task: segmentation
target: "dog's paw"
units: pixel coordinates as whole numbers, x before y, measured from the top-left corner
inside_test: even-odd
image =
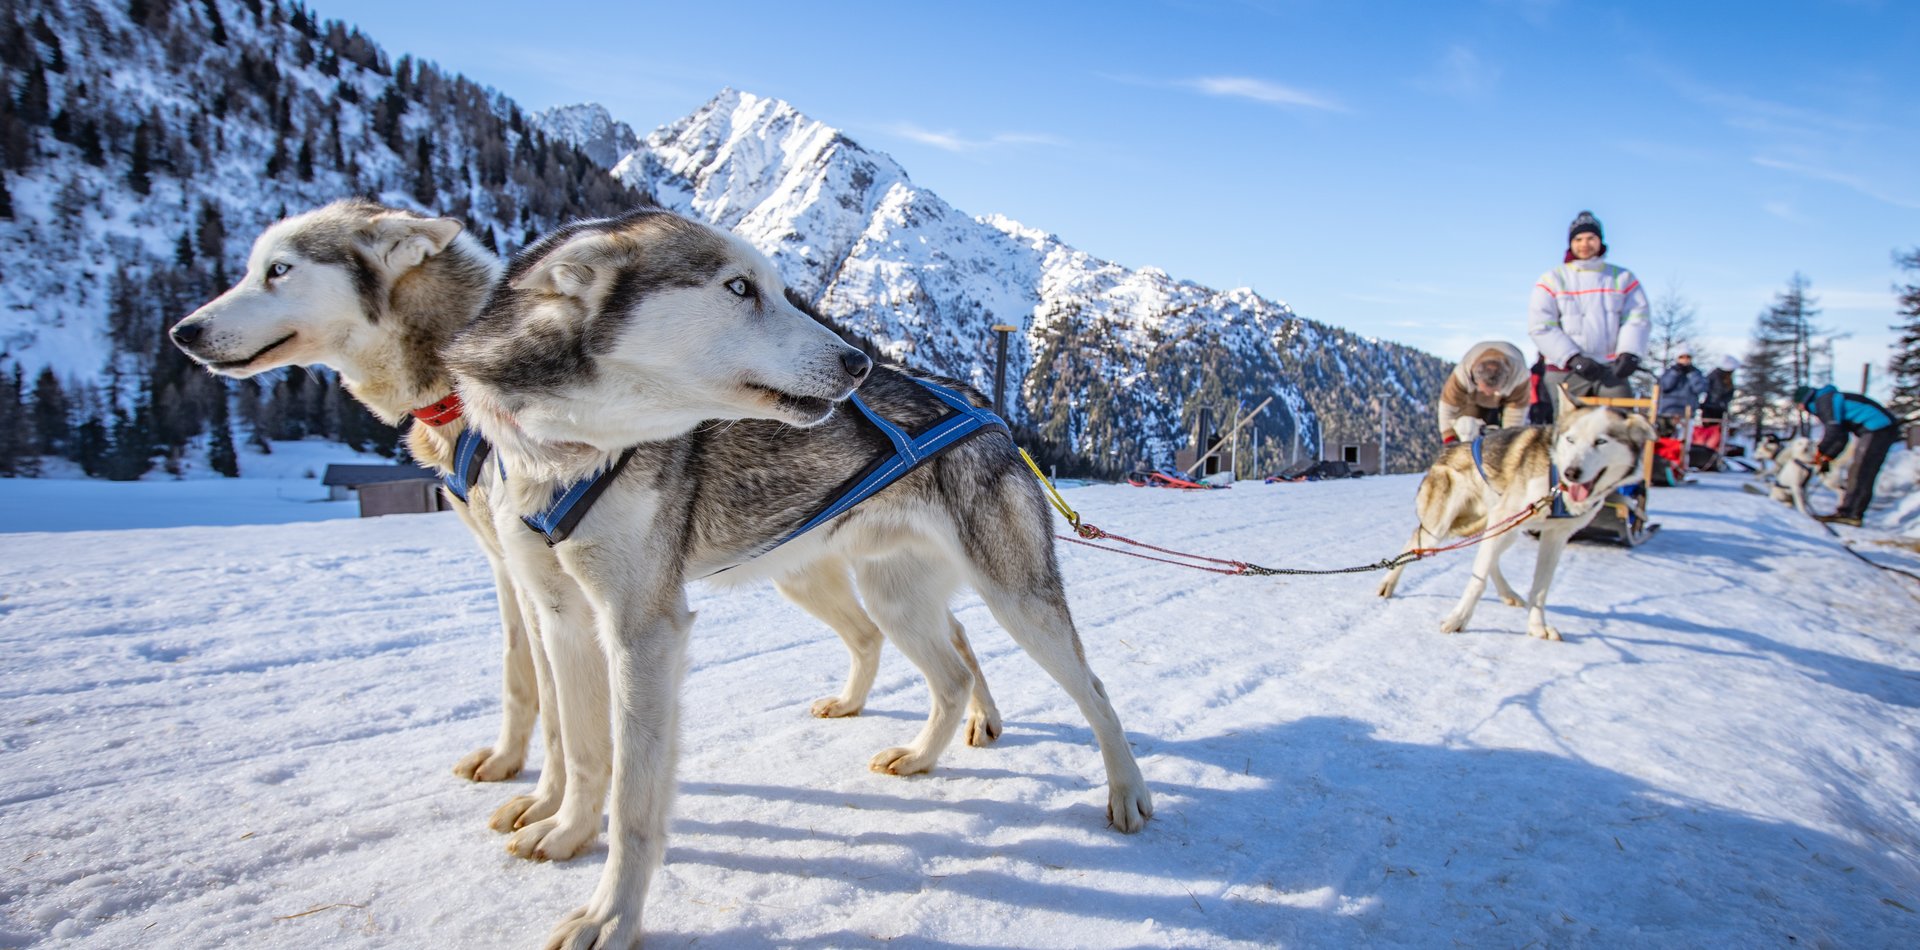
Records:
[[[1122,833],[1131,834],[1141,831],[1152,816],[1153,810],[1150,792],[1143,786],[1115,786],[1111,788],[1107,816],[1110,825]]]
[[[935,758],[913,749],[901,747],[894,747],[882,751],[874,756],[869,763],[870,770],[884,774],[903,775],[923,773],[929,771],[933,766]]]
[[[1467,616],[1456,613],[1448,616],[1441,622],[1439,628],[1441,632],[1450,634],[1459,632],[1463,630],[1468,620]]]
[[[1376,592],[1378,597],[1383,598],[1391,598],[1395,590],[1395,584],[1393,580],[1388,580],[1381,583]]]
[[[838,718],[858,715],[863,708],[862,704],[850,701],[839,695],[815,700],[811,706],[811,714],[818,718]]]
[[[1000,737],[1003,730],[1002,721],[997,709],[991,710],[977,710],[970,712],[964,731],[964,739],[967,745],[978,748],[990,745]]]
[[[511,799],[494,811],[489,820],[489,827],[496,832],[507,833],[552,816],[558,810],[559,802],[557,797],[551,800],[535,795],[521,795]]]
[[[477,750],[460,760],[452,769],[457,776],[476,782],[497,782],[512,778],[519,773],[523,764],[523,756],[496,753],[492,746]]]
[[[597,833],[597,822],[569,825],[556,818],[548,818],[527,825],[512,835],[507,844],[507,850],[519,858],[542,861],[568,861],[582,853],[593,841]]]
[[[1532,637],[1547,640],[1558,641],[1562,639],[1560,633],[1551,625],[1542,624],[1535,626],[1530,626],[1528,633]]]
[[[628,924],[626,915],[596,910],[593,905],[573,910],[548,936],[542,950],[633,950],[640,946],[640,935],[637,926]]]

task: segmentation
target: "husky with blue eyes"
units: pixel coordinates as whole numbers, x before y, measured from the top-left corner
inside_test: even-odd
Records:
[[[1107,821],[1120,832],[1139,832],[1151,814],[1151,798],[1118,718],[1075,630],[1056,557],[1049,506],[1002,423],[982,419],[981,397],[961,384],[874,363],[796,304],[771,261],[735,235],[665,212],[649,210],[567,227],[517,254],[486,307],[448,348],[448,365],[473,421],[495,447],[505,479],[494,494],[496,526],[514,582],[532,593],[544,637],[605,646],[611,665],[611,736],[602,717],[582,716],[578,733],[562,708],[564,745],[612,748],[609,851],[601,882],[586,904],[560,922],[547,947],[626,949],[640,945],[645,897],[666,848],[691,615],[685,588],[694,579],[724,584],[784,576],[804,564],[847,564],[873,621],[928,678],[934,709],[918,737],[874,755],[869,768],[894,775],[928,771],[957,732],[973,676],[947,605],[960,586],[974,589],[1008,633],[1062,686],[1092,727],[1107,772]],[[688,696],[689,715],[723,716],[753,684],[739,683],[730,694]],[[853,504],[842,492],[891,467],[905,474]],[[956,421],[981,423],[937,449],[920,441]],[[592,508],[572,521],[552,517],[591,495]]]
[[[1430,467],[1417,491],[1416,508],[1419,521],[1407,546],[1408,551],[1437,545],[1446,539],[1470,537],[1516,519],[1541,500],[1557,494],[1557,504],[1542,505],[1512,529],[1479,544],[1471,578],[1457,607],[1440,623],[1443,633],[1464,630],[1490,580],[1505,605],[1528,607],[1528,634],[1543,639],[1560,640],[1560,633],[1546,621],[1545,600],[1562,552],[1571,538],[1592,522],[1613,490],[1641,480],[1643,449],[1656,435],[1646,418],[1617,409],[1584,405],[1561,389],[1557,393],[1556,422],[1552,425],[1489,430],[1471,442],[1449,445]],[[1525,601],[1512,589],[1498,567],[1501,555],[1520,537],[1521,528],[1539,532],[1538,558],[1530,591]],[[1379,589],[1379,597],[1392,597],[1405,564],[1391,570]]]

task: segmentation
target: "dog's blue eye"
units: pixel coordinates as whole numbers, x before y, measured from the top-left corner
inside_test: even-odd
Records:
[[[282,277],[291,270],[291,265],[284,262],[277,261],[270,265],[268,272],[269,279],[276,279]]]
[[[1607,439],[1602,438],[1600,439],[1596,439],[1593,444],[1596,448],[1597,447],[1604,445],[1608,443]]]
[[[751,296],[753,292],[753,284],[744,278],[735,278],[727,283],[726,287],[737,296],[744,298]]]

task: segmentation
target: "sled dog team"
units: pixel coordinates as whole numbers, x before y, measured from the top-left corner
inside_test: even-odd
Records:
[[[519,772],[538,715],[546,763],[532,792],[503,803],[489,821],[521,858],[568,860],[590,846],[609,813],[608,859],[597,889],[548,936],[549,948],[637,946],[648,885],[663,856],[675,774],[680,694],[691,623],[684,586],[697,578],[728,585],[764,580],[836,632],[851,654],[845,686],[811,707],[822,718],[858,714],[873,682],[884,637],[927,677],[932,708],[917,735],[872,757],[872,770],[904,775],[930,770],[964,723],[966,743],[985,746],[1000,735],[1001,718],[949,600],[962,584],[976,590],[1005,630],[1072,698],[1096,735],[1108,780],[1108,822],[1121,833],[1139,832],[1152,814],[1151,797],[1102,683],[1089,667],[1064,594],[1046,501],[1004,428],[986,428],[909,470],[889,487],[845,511],[826,507],[894,448],[899,432],[923,432],[955,413],[941,393],[977,407],[985,400],[958,383],[871,361],[793,299],[770,261],[740,237],[655,208],[565,226],[502,262],[455,222],[350,199],[277,222],[255,240],[241,281],[172,328],[173,341],[214,373],[241,378],[288,365],[328,365],[373,413],[391,425],[413,415],[407,443],[415,459],[448,477],[454,507],[494,570],[504,640],[503,717],[495,742],[462,758],[454,771],[476,781],[501,781]],[[1612,489],[1633,480],[1651,427],[1641,417],[1579,405],[1564,395],[1553,426],[1502,429],[1447,449],[1420,486],[1411,549],[1516,519],[1540,532],[1540,559],[1524,602],[1497,569],[1512,531],[1481,545],[1467,589],[1442,629],[1463,629],[1489,580],[1507,605],[1526,605],[1532,635],[1557,640],[1543,605],[1560,552]],[[555,532],[549,516],[586,494],[584,514]],[[1553,513],[1533,503],[1552,494],[1562,500]],[[1401,572],[1396,568],[1379,590],[1390,597]],[[857,392],[861,413],[842,409]]]

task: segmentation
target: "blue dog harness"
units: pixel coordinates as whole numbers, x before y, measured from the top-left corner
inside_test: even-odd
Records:
[[[1005,421],[991,410],[975,406],[957,392],[933,382],[907,376],[951,409],[919,433],[908,433],[870,408],[856,393],[847,400],[893,444],[893,453],[875,460],[853,478],[853,483],[786,536],[752,556],[758,557],[839,516],[971,436],[993,428],[1011,432]],[[552,546],[566,540],[599,497],[630,461],[636,450],[629,448],[605,469],[581,481],[557,489],[547,509],[521,519]],[[470,427],[457,440],[453,469],[443,478],[449,491],[464,502],[491,447]],[[501,461],[501,477],[506,478],[505,461]]]
[[[1549,452],[1549,479],[1551,503],[1549,518],[1568,518],[1573,516],[1566,507],[1564,498],[1559,488],[1560,474]],[[1483,459],[1483,445],[1484,433],[1476,436],[1470,446],[1471,455],[1477,471],[1485,483],[1492,485],[1485,471]]]

